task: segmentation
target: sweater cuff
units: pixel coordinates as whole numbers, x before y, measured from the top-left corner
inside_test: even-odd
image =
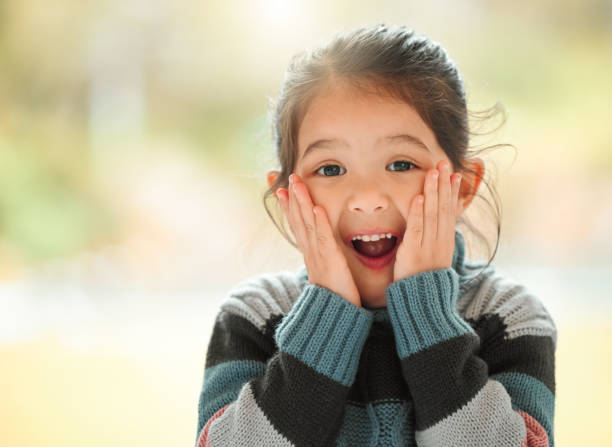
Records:
[[[438,343],[470,332],[475,333],[472,327],[460,316],[455,307],[458,296],[458,274],[451,268],[447,268],[422,272],[397,281],[389,285],[386,291],[387,305],[395,337],[397,349],[400,358],[404,358]]]
[[[297,358],[321,373],[346,386],[352,385],[356,376],[360,355],[372,323],[372,315],[368,310],[358,307],[326,288],[311,284],[306,287],[290,311],[279,324],[275,332],[275,340],[280,350]]]

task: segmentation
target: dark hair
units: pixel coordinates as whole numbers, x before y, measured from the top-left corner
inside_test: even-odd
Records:
[[[270,101],[270,116],[275,147],[280,169],[277,179],[264,193],[263,202],[267,213],[281,233],[293,246],[297,247],[284,228],[273,216],[268,206],[268,200],[279,187],[287,187],[289,175],[294,171],[298,151],[297,135],[301,122],[310,103],[320,89],[333,79],[342,79],[363,90],[374,88],[375,92],[390,95],[412,106],[433,132],[452,165],[453,171],[478,176],[477,172],[469,168],[465,161],[485,150],[504,145],[492,145],[479,150],[469,150],[470,135],[484,135],[491,132],[478,133],[470,131],[468,119],[487,120],[501,114],[502,121],[495,131],[505,122],[505,111],[499,102],[490,108],[479,112],[468,112],[462,79],[455,64],[441,45],[424,36],[420,36],[404,26],[378,24],[337,34],[328,42],[310,51],[296,54],[290,61],[278,98]],[[495,249],[485,268],[492,262],[498,247],[501,224],[501,205],[496,191],[481,177],[491,192],[494,203],[489,202],[483,195],[475,194],[494,210],[497,235]],[[483,233],[471,223],[463,213],[458,222],[464,224],[483,241],[490,251],[489,243]]]

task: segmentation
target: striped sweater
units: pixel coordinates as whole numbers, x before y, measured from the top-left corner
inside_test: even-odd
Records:
[[[542,302],[521,285],[496,273],[493,266],[466,260],[463,234],[456,230],[452,268],[422,272],[390,284],[386,290],[387,307],[375,309],[359,308],[328,289],[309,283],[306,269],[256,276],[234,287],[219,308],[206,354],[203,383],[199,399],[196,446],[532,446],[554,446],[553,429],[555,394],[554,359],[558,329]]]

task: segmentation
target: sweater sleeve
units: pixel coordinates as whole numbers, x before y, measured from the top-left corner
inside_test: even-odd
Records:
[[[268,335],[242,315],[225,311],[218,314],[207,351],[203,385],[199,401],[197,447],[210,446],[278,445],[283,446],[331,445],[340,431],[348,392],[356,376],[360,354],[372,323],[372,316],[369,312],[350,303],[328,289],[308,284],[289,312]]]
[[[475,322],[478,332],[457,312],[458,274],[451,268],[423,272],[392,283],[386,290],[388,308],[404,377],[414,400],[416,429],[415,438],[419,446],[553,446],[554,388],[554,339],[550,334],[537,333],[536,322],[542,318],[542,313],[523,318],[512,329],[495,313],[484,315]],[[496,294],[507,304],[521,289],[515,287]],[[480,294],[494,294],[495,290],[481,290]],[[518,307],[512,313],[522,312]]]

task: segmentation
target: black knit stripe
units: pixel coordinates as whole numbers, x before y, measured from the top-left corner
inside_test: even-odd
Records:
[[[219,313],[215,322],[206,355],[206,368],[225,362],[235,360],[253,360],[265,362],[274,354],[276,348],[272,334],[282,316],[274,316],[266,322],[266,326],[263,331],[241,316],[224,311]]]
[[[384,401],[411,401],[410,393],[402,375],[401,364],[396,351],[395,340],[391,326],[374,321],[369,337],[364,345],[361,356],[362,359],[367,359],[367,365],[359,369],[354,383],[350,389],[348,398],[352,403],[365,405],[369,403]]]
[[[501,317],[495,314],[487,314],[477,320],[466,320],[472,325],[479,336],[484,341],[478,354],[488,365],[490,375],[503,372],[518,372],[527,374],[543,382],[551,392],[555,394],[554,354],[555,350],[552,338],[548,336],[525,335],[511,339],[507,338],[506,326]]]
[[[401,360],[403,375],[407,382],[414,402],[416,418],[416,430],[425,430],[462,407],[474,397],[486,383],[488,379],[488,368],[486,363],[476,355],[479,345],[478,337],[471,332],[442,342],[429,347]]]
[[[348,392],[348,388],[320,373],[293,356],[282,351],[278,352],[270,361],[265,376],[253,380],[252,387],[258,405],[276,429],[297,446],[332,445],[340,429]]]
[[[545,336],[536,336],[528,335],[505,341],[502,345],[498,345],[493,349],[481,352],[481,357],[486,361],[489,366],[489,374],[495,374],[503,372],[518,372],[527,374],[537,379],[546,385],[554,396],[555,393],[554,358],[554,348],[552,338]]]

